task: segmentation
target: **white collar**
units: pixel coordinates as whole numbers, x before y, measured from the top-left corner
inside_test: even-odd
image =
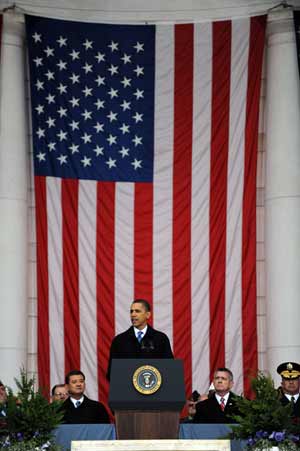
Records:
[[[226,406],[229,396],[230,393],[229,392],[227,393],[223,396],[218,395],[220,394],[215,393],[215,396],[219,404],[221,403],[221,399],[224,399],[224,402]]]
[[[134,332],[136,337],[137,337],[139,332],[143,332],[143,337],[144,337],[147,331],[148,326],[146,325],[143,329],[139,329],[135,327],[134,328]]]
[[[76,406],[76,404],[79,400],[80,404],[84,401],[84,397],[83,395],[80,399],[76,399],[70,396],[70,399],[74,406],[75,408]]]
[[[285,394],[286,397],[290,402],[292,397],[294,398],[294,402],[298,402],[297,401],[299,397],[299,393],[298,393],[294,395],[289,394]]]

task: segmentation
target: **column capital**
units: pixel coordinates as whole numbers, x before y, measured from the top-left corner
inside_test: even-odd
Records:
[[[9,10],[3,13],[3,36],[2,40],[4,45],[16,45],[18,46],[23,45],[25,38],[25,21],[24,14],[22,14],[13,10]]]
[[[267,22],[267,36],[268,46],[282,43],[295,42],[294,24],[293,15],[293,10],[289,8],[284,9],[271,11],[268,15]]]

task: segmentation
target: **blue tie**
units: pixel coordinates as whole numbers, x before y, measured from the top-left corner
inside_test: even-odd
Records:
[[[78,408],[81,404],[82,403],[78,400],[77,402],[76,400],[75,407]]]
[[[137,338],[139,342],[140,343],[142,339],[143,335],[143,332],[141,331],[140,330],[137,334]]]

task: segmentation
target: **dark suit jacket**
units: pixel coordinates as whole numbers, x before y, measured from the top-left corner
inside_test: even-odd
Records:
[[[297,418],[300,418],[300,396],[299,396],[297,401],[298,402],[294,403],[293,410],[293,416]],[[281,402],[284,406],[289,404],[290,401],[288,399],[283,393],[282,396],[280,399]]]
[[[174,358],[171,348],[169,340],[166,334],[163,333],[154,329],[148,325],[147,331],[140,344],[135,335],[133,326],[126,331],[118,335],[113,339],[110,350],[109,362],[107,372],[107,378],[110,379],[111,359],[120,358]]]
[[[84,396],[84,400],[78,408],[76,408],[70,399],[66,399],[62,405],[62,409],[64,412],[63,422],[67,424],[101,424],[110,423],[109,416],[103,404],[99,402],[90,399]]]
[[[194,423],[236,423],[230,416],[238,414],[238,410],[235,401],[236,395],[230,392],[228,400],[225,407],[225,411],[222,411],[218,402],[215,395],[208,399],[200,402],[196,404],[196,412],[194,418]]]

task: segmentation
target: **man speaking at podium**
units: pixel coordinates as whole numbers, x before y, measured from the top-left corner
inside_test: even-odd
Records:
[[[110,372],[112,359],[123,358],[174,358],[167,335],[152,328],[148,323],[148,321],[151,315],[151,307],[147,300],[137,299],[132,302],[130,309],[130,317],[132,325],[129,329],[115,337],[112,342],[110,350],[109,362],[107,372],[107,379],[110,380]]]

